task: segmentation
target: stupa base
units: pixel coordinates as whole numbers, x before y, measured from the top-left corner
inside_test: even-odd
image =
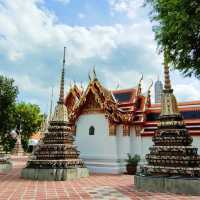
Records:
[[[195,195],[200,195],[200,189],[199,191],[200,185],[200,178],[191,178],[176,176],[172,177],[154,176],[145,176],[135,175],[134,178],[134,184],[136,188],[136,189],[144,191],[153,192],[162,192],[167,193],[165,192],[171,193]]]
[[[21,177],[27,179],[37,180],[56,181],[61,181],[77,179],[84,177],[88,177],[89,175],[89,170],[86,168],[80,168],[62,169],[59,168],[55,169],[46,169],[24,168],[21,173]]]
[[[0,163],[0,173],[8,173],[12,168],[12,163]]]

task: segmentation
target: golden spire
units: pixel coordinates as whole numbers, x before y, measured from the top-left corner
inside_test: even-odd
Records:
[[[64,83],[65,69],[65,51],[66,47],[64,47],[64,52],[63,61],[63,65],[61,75],[60,90],[60,94],[58,103],[63,104],[64,104]]]
[[[61,121],[68,122],[68,114],[66,106],[64,104],[64,77],[65,73],[64,69],[65,65],[65,51],[66,47],[64,47],[64,52],[63,63],[61,75],[60,89],[60,93],[59,100],[57,103],[52,120],[53,121]]]
[[[164,86],[165,90],[172,90],[171,85],[170,77],[169,72],[169,68],[167,58],[166,53],[164,53]]]
[[[163,92],[161,98],[161,116],[166,116],[166,115],[170,116],[175,115],[180,115],[180,113],[178,109],[176,98],[173,93],[173,90],[171,86],[169,71],[168,63],[166,55],[166,53],[164,53],[164,81],[165,83]]]

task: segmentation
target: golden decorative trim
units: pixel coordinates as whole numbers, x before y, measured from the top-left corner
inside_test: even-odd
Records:
[[[128,125],[123,125],[123,136],[130,136],[130,126]]]
[[[117,129],[116,124],[109,122],[109,136],[116,136],[116,127]]]

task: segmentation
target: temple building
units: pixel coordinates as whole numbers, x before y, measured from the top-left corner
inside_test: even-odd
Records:
[[[98,79],[94,70],[94,75],[90,80],[86,90],[75,85],[70,89],[65,98],[65,105],[67,106],[70,123],[74,124],[73,129],[74,134],[76,137],[76,144],[81,153],[80,156],[85,162],[86,166],[93,172],[102,173],[121,173],[125,171],[125,163],[124,161],[127,157],[127,153],[133,154],[139,154],[143,160],[148,152],[149,147],[153,145],[152,140],[153,133],[157,129],[158,117],[160,113],[160,103],[152,104],[151,99],[150,91],[152,84],[146,91],[142,91],[141,83],[142,77],[137,86],[137,87],[126,89],[113,91],[106,89]],[[194,139],[193,145],[200,148],[200,101],[192,101],[190,102],[182,102],[178,104],[179,109],[184,118],[184,121],[189,132]]]
[[[125,163],[124,161],[127,157],[127,153],[133,154],[139,154],[143,160],[145,160],[145,156],[149,151],[149,147],[153,145],[152,138],[154,133],[157,128],[158,120],[161,110],[161,103],[152,103],[150,90],[152,85],[144,91],[142,89],[142,85],[141,85],[143,77],[139,80],[137,86],[127,89],[108,90],[103,85],[96,75],[95,71],[93,71],[93,78],[89,77],[89,82],[87,87],[85,90],[75,84],[70,88],[65,97],[64,102],[67,108],[70,123],[72,124],[72,131],[76,138],[75,142],[80,152],[80,158],[83,159],[86,165],[92,172],[103,173],[120,173],[125,171]],[[193,145],[200,148],[200,100],[185,102],[178,102],[178,108],[182,115],[187,129],[189,133],[193,138]],[[161,81],[159,81],[159,92],[162,88]]]

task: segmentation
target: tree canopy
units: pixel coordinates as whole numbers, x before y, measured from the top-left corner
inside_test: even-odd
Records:
[[[6,150],[9,149],[10,145],[12,146],[13,144],[13,142],[11,138],[9,138],[9,134],[12,128],[13,129],[15,127],[15,123],[14,114],[16,99],[18,93],[18,89],[17,86],[14,85],[14,80],[0,75],[0,138],[2,143],[3,143]]]
[[[38,130],[40,128],[42,120],[43,120],[43,115],[41,114],[40,107],[37,105],[21,102],[22,103],[16,102],[16,100],[18,93],[18,89],[16,85],[15,87],[14,80],[10,79],[4,76],[0,75],[0,139],[2,145],[3,143],[4,149],[5,151],[9,151],[14,147],[15,141],[10,135],[11,130],[16,129],[21,129],[22,141],[24,148],[27,149],[28,139],[30,138],[31,134]]]
[[[185,76],[189,76],[193,75],[200,79],[200,15],[200,0],[146,0],[146,2],[152,6],[151,18],[156,24],[153,28],[155,33],[155,37],[158,43],[159,50],[161,51],[165,50],[169,61],[174,67],[176,69],[182,72]]]
[[[43,119],[43,115],[41,114],[40,107],[37,105],[29,103],[22,102],[15,105],[15,122],[17,126],[17,129],[21,129],[22,143],[24,148],[27,149],[28,141],[28,140],[33,133],[37,131],[40,127]]]

